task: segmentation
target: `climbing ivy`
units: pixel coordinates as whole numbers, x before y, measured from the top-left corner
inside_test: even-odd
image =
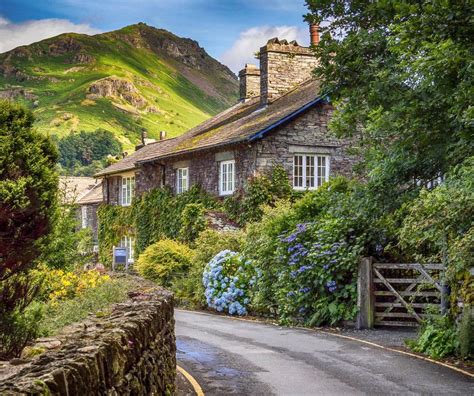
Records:
[[[135,253],[136,257],[150,245],[164,238],[178,239],[183,223],[183,212],[188,204],[199,204],[205,209],[218,209],[220,205],[218,201],[206,192],[200,186],[194,185],[186,192],[175,195],[167,188],[154,189],[135,198],[131,206],[127,207],[104,205],[98,210],[99,228],[98,232],[99,244],[99,256],[102,263],[110,265],[112,247],[118,245],[122,236],[127,235],[135,237]]]
[[[253,177],[248,180],[244,189],[225,200],[225,209],[229,216],[240,225],[244,225],[249,222],[259,221],[262,217],[263,213],[263,206],[268,205],[273,205],[277,199],[288,199],[292,198],[293,193],[286,170],[279,164],[265,174]]]
[[[132,211],[132,207],[127,207],[107,205],[101,205],[98,210],[98,230],[99,252],[99,258],[102,263],[106,265],[111,265],[112,261],[112,246],[118,246],[122,237],[126,235],[134,236],[135,235],[133,223]]]

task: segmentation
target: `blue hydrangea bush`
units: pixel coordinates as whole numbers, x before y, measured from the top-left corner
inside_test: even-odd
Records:
[[[280,270],[276,289],[279,306],[279,315],[282,322],[291,323],[298,322],[313,325],[325,323],[333,324],[340,321],[353,319],[356,313],[356,285],[358,262],[362,247],[355,236],[351,233],[343,219],[332,218],[321,222],[297,224],[295,229],[280,236],[280,242],[277,252]]]
[[[207,265],[203,273],[203,283],[205,290],[206,301],[208,306],[220,312],[226,312],[232,315],[246,315],[251,298],[251,290],[256,281],[256,274],[251,262],[238,253],[227,250],[223,250],[216,255]]]

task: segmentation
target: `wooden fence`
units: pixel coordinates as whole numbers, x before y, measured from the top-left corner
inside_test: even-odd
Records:
[[[442,289],[440,281],[443,264],[395,263],[374,263],[371,258],[363,258],[359,266],[358,289],[358,300],[359,312],[357,323],[357,328],[371,328],[375,326],[400,326],[411,327],[418,326],[426,314],[427,307],[434,306],[440,308]]]

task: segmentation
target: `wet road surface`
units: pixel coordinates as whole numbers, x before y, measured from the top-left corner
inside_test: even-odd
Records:
[[[411,357],[361,344],[357,342],[307,330],[293,329],[266,324],[234,320],[230,318],[202,313],[175,310],[176,321],[177,351],[178,363],[195,377],[207,395],[334,395],[397,394],[474,395],[474,381],[470,378],[447,368]]]

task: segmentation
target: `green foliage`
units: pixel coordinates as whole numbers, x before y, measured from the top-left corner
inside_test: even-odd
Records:
[[[134,235],[133,220],[134,220],[132,211],[130,207],[126,207],[111,205],[101,205],[98,210],[98,231],[99,253],[99,261],[105,265],[112,266],[112,250],[113,246],[118,246],[122,237]]]
[[[93,132],[89,132],[71,133],[58,141],[59,155],[59,163],[71,173],[75,175],[90,175],[107,165],[107,157],[110,155],[115,156],[120,155],[122,151],[122,147],[119,141],[115,138],[113,133],[106,130],[99,129]]]
[[[268,175],[261,175],[249,179],[243,191],[226,199],[225,206],[227,213],[236,221],[241,225],[245,225],[248,222],[254,222],[260,220],[263,214],[263,206],[268,205],[274,205],[276,200],[281,199],[289,199],[293,193],[286,170],[282,166],[278,165],[271,170]]]
[[[107,311],[111,304],[124,301],[128,298],[128,292],[137,285],[124,278],[118,278],[99,284],[98,286],[86,289],[83,293],[73,298],[63,300],[58,303],[47,303],[35,302],[31,307],[32,310],[40,310],[44,313],[42,319],[39,323],[38,335],[42,336],[48,336],[56,334],[67,325],[86,319],[89,314],[104,315]]]
[[[461,357],[465,359],[471,359],[474,355],[474,323],[473,310],[471,306],[468,305],[464,307],[462,316],[459,325],[459,341],[460,347],[459,349]]]
[[[132,206],[133,217],[136,234],[136,253],[139,254],[148,246],[157,241],[164,238],[177,239],[180,235],[180,231],[183,226],[183,212],[188,204],[200,204],[202,208],[210,209],[217,207],[217,202],[199,186],[194,185],[187,191],[181,194],[175,195],[168,189],[155,189],[140,196],[134,199]]]
[[[199,203],[191,203],[186,205],[182,213],[182,224],[181,228],[179,232],[179,239],[186,243],[193,243],[199,235],[206,227],[206,220],[204,216],[205,210],[204,206]]]
[[[244,253],[261,272],[253,301],[253,309],[258,312],[279,317],[284,323],[299,322],[310,324],[332,323],[353,318],[355,313],[356,278],[355,274],[359,257],[365,253],[370,241],[367,222],[364,218],[365,212],[357,205],[359,184],[340,178],[335,178],[315,191],[308,192],[293,204],[286,201],[277,202],[275,206],[265,208],[262,221],[250,224],[247,228]]]
[[[169,239],[163,239],[151,245],[145,249],[136,262],[136,269],[139,274],[145,278],[153,281],[164,287],[169,287],[175,278],[183,276],[185,272],[191,265],[193,256],[192,250],[185,245]]]
[[[246,232],[243,250],[245,256],[251,259],[255,266],[261,270],[262,275],[258,280],[257,291],[253,299],[253,310],[259,313],[277,315],[278,309],[278,304],[275,293],[275,285],[277,281],[280,268],[278,258],[275,254],[280,243],[279,236],[296,226],[297,220],[289,202],[287,201],[281,201],[276,203],[274,207],[267,206],[262,209],[264,213],[261,221],[249,224]]]
[[[455,355],[459,349],[459,344],[458,333],[455,322],[449,318],[433,314],[428,317],[423,324],[420,330],[417,340],[408,342],[408,344],[414,351],[424,353],[435,359],[439,359],[451,355]]]
[[[187,272],[185,277],[176,278],[172,284],[172,289],[180,304],[194,308],[203,309],[206,305],[202,277],[204,269],[208,262],[218,253],[223,250],[240,251],[243,240],[243,236],[241,232],[218,232],[211,229],[207,229],[200,233],[194,244],[195,248],[191,266]]]
[[[21,106],[0,99],[0,228],[1,232],[0,245],[0,322],[1,330],[7,332],[0,341],[0,354],[4,358],[18,356],[25,344],[34,334],[34,322],[21,316],[39,288],[28,275],[28,271],[33,268],[40,251],[39,240],[47,235],[51,228],[50,218],[55,209],[58,178],[55,169],[57,154],[50,140],[32,131],[33,118],[31,113]]]
[[[74,269],[81,268],[86,264],[90,263],[92,256],[92,232],[90,228],[81,229],[78,217],[78,206],[66,203],[66,186],[60,186],[59,193],[58,204],[51,218],[52,225],[52,230],[42,242],[42,252],[39,261],[51,268]]]
[[[314,51],[321,61],[314,72],[322,81],[324,91],[329,92],[336,109],[330,127],[338,134],[344,136],[360,136],[360,147],[371,191],[382,207],[395,208],[403,197],[401,193],[413,189],[413,180],[429,181],[441,173],[445,173],[474,153],[472,91],[473,81],[472,64],[474,59],[473,42],[469,38],[474,35],[474,26],[470,20],[474,7],[472,1],[442,2],[425,1],[413,2],[344,2],[335,6],[332,0],[308,0],[310,13],[305,17],[312,22],[330,21],[321,27],[321,41]]]
[[[411,202],[407,208],[403,208],[404,219],[399,232],[400,246],[417,261],[426,262],[443,262],[447,263],[446,279],[451,287],[453,303],[453,309],[456,309],[456,299],[461,298],[465,303],[470,304],[474,301],[473,280],[469,272],[470,268],[474,266],[474,227],[472,221],[474,217],[474,157],[471,157],[447,175],[445,182],[431,191],[425,190],[421,191],[419,197]]]
[[[24,348],[29,342],[37,337],[40,333],[38,322],[43,318],[42,310],[34,306],[29,306],[25,312],[18,310],[16,310],[5,315],[0,315],[0,344],[1,348],[0,353],[0,359],[4,360],[19,356]]]
[[[314,223],[303,223],[297,224],[296,228],[281,238],[281,242],[276,253],[280,270],[275,288],[278,299],[279,315],[281,322],[290,323],[297,321],[311,325],[319,325],[325,323],[334,324],[343,320],[350,320],[354,318],[357,311],[356,301],[357,295],[357,287],[356,283],[358,264],[362,250],[361,242],[355,233],[351,223],[335,217],[317,219]]]

